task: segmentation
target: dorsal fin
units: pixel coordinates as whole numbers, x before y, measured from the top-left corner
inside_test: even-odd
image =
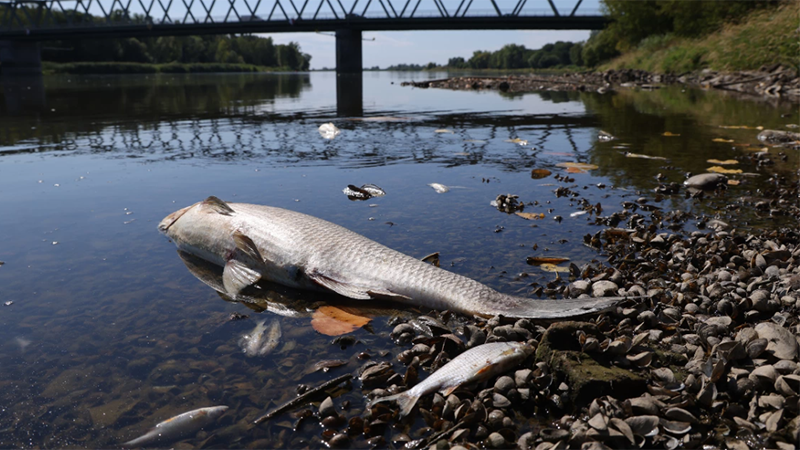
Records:
[[[232,208],[225,202],[218,198],[214,196],[209,196],[203,203],[211,207],[215,211],[220,214],[226,215],[230,215],[234,212]]]

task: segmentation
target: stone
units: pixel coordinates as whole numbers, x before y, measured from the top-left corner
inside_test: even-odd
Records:
[[[320,418],[324,418],[330,416],[335,415],[336,413],[335,407],[332,400],[330,396],[329,396],[320,404],[319,409],[319,414]]]
[[[602,280],[595,282],[592,286],[592,293],[593,297],[599,297],[614,296],[618,294],[619,287],[616,283],[606,280]]]

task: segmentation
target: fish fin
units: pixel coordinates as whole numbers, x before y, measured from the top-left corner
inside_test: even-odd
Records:
[[[490,373],[493,369],[494,364],[487,364],[476,372],[476,375],[484,375]]]
[[[403,302],[404,301],[410,301],[411,297],[385,290],[370,289],[366,293],[372,298],[378,300],[387,300]]]
[[[259,262],[265,262],[261,255],[256,245],[251,238],[245,235],[240,231],[236,230],[233,234],[233,238],[235,242],[237,249],[243,252],[251,258]]]
[[[326,288],[346,297],[359,300],[370,300],[372,298],[366,290],[362,288],[336,279],[312,270],[307,273],[308,277],[321,286]]]
[[[228,261],[223,271],[223,285],[227,293],[235,298],[244,288],[257,282],[262,277],[258,272],[248,267],[243,263],[237,260],[233,259]]]
[[[214,196],[210,196],[202,202],[209,206],[216,212],[220,214],[226,215],[230,215],[234,212],[232,208],[225,202],[218,198]]]
[[[395,401],[400,407],[400,418],[407,416],[411,411],[417,402],[419,397],[411,395],[407,391],[401,393],[376,399],[368,403],[367,407],[370,408],[377,403],[388,401]]]
[[[447,397],[453,393],[460,385],[457,385],[446,388],[443,392],[442,390],[443,397]]]

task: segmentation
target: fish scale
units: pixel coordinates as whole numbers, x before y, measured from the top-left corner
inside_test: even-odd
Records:
[[[342,295],[358,299],[384,298],[439,310],[449,310],[489,317],[497,315],[512,317],[540,319],[555,319],[591,314],[609,309],[626,298],[617,297],[546,300],[537,300],[503,294],[474,280],[437,267],[396,251],[340,226],[312,216],[276,207],[239,203],[225,203],[213,197],[171,214],[159,224],[159,229],[173,239],[180,249],[223,266],[235,259],[247,268],[239,279],[262,278],[292,287],[317,290],[332,290]],[[233,233],[241,233],[254,243],[263,261],[252,261],[239,252]]]

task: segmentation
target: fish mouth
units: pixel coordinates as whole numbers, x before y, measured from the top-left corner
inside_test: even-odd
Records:
[[[186,207],[172,213],[167,216],[160,222],[158,226],[158,230],[162,233],[166,234],[169,228],[184,214],[191,208],[195,205],[193,205]]]

